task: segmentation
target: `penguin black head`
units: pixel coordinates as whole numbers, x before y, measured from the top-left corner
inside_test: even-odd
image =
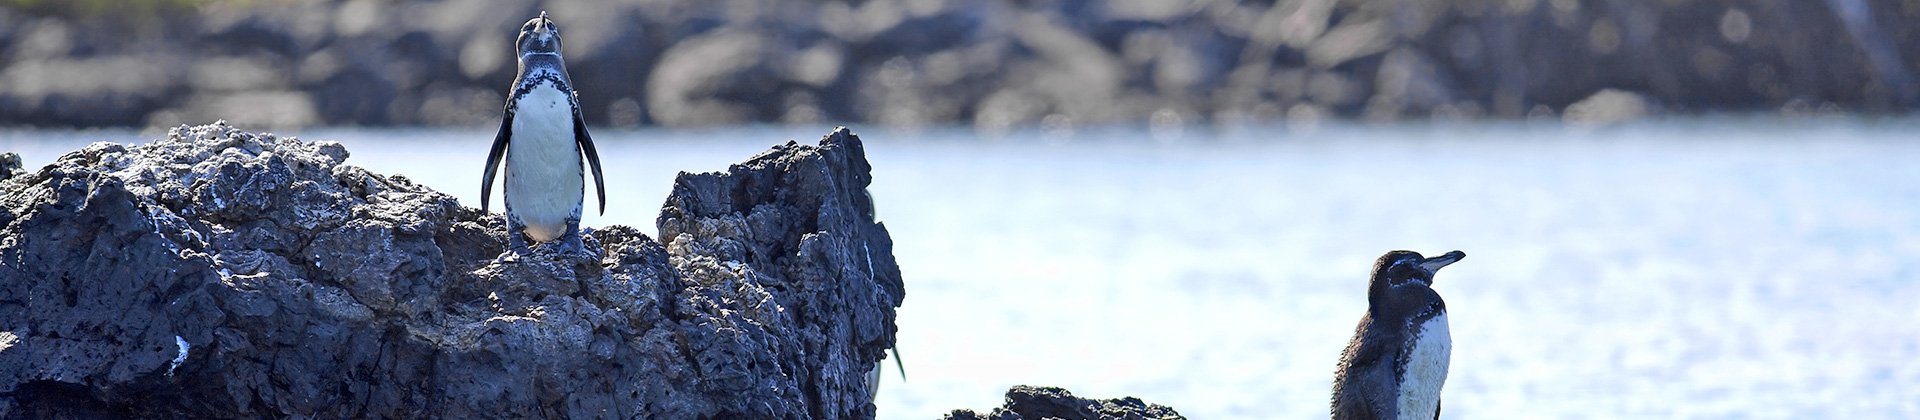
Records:
[[[561,49],[560,40],[560,28],[548,16],[546,12],[542,11],[539,16],[529,20],[521,27],[516,43],[518,52],[523,59],[528,55],[537,54],[549,54],[558,55]]]
[[[1427,259],[1417,252],[1403,250],[1389,251],[1378,259],[1373,269],[1371,281],[1377,283],[1384,282],[1383,286],[1395,286],[1412,281],[1431,286],[1435,272],[1439,269],[1464,258],[1465,254],[1458,250]]]

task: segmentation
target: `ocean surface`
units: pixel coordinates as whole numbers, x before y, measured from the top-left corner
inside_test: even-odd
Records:
[[[1466,251],[1468,258],[1441,271],[1434,286],[1447,301],[1455,346],[1444,395],[1445,418],[1920,418],[1920,120],[1723,118],[1659,120],[1598,128],[1527,122],[1212,128],[1188,127],[1031,130],[983,139],[963,130],[854,128],[867,143],[878,215],[892,234],[909,293],[898,319],[907,380],[887,368],[877,405],[882,418],[932,419],[954,408],[990,409],[1015,384],[1061,386],[1087,397],[1135,396],[1199,419],[1326,418],[1332,368],[1364,308],[1370,262],[1387,250]],[[812,144],[828,127],[748,127],[706,130],[596,130],[609,187],[608,214],[587,216],[587,225],[629,224],[652,233],[658,209],[678,171],[716,171],[790,138]],[[280,134],[343,142],[353,154],[348,163],[410,178],[474,205],[492,128],[467,129],[314,129]],[[90,141],[136,142],[159,133],[0,130],[0,151],[21,152],[30,171]]]

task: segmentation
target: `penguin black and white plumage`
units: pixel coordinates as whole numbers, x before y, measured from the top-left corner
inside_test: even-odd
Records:
[[[566,251],[584,252],[579,226],[584,202],[584,166],[590,164],[602,215],[605,209],[605,188],[599,158],[582,116],[578,100],[562,59],[560,29],[544,12],[523,24],[516,41],[519,72],[509,92],[503,120],[487,158],[481,201],[483,211],[487,211],[494,178],[501,165],[506,167],[503,195],[508,223],[509,253],[527,252],[527,238],[539,243],[559,240]]]
[[[1445,303],[1431,287],[1435,271],[1466,257],[1462,251],[1453,251],[1430,259],[1411,251],[1392,251],[1379,258],[1374,266],[1368,289],[1369,309],[1360,321],[1351,340],[1343,353],[1333,382],[1332,419],[1433,419],[1439,416],[1441,390],[1447,376],[1451,347]]]

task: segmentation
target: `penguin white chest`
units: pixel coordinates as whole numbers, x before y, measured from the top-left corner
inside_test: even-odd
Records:
[[[523,222],[527,236],[538,242],[552,241],[565,233],[569,219],[577,220],[581,213],[584,195],[582,156],[574,137],[572,97],[548,82],[534,87],[518,100],[511,128],[511,137],[506,159],[505,199],[508,210]]]
[[[1399,419],[1432,419],[1440,403],[1441,391],[1448,372],[1451,342],[1446,314],[1444,312],[1415,327],[1419,334],[1412,344],[1397,399]]]

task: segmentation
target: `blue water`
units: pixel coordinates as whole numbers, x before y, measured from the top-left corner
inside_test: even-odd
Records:
[[[988,140],[951,130],[902,131],[859,127],[876,173],[871,189],[909,286],[898,337],[910,377],[903,383],[889,370],[877,404],[883,418],[930,418],[954,408],[990,409],[1013,384],[1064,386],[1085,397],[1133,396],[1174,407],[1192,418],[1325,418],[1332,367],[1364,307],[1365,276],[1373,258],[1390,249],[1467,252],[1469,258],[1440,272],[1435,287],[1447,299],[1455,344],[1444,406],[1448,418],[1920,418],[1920,134],[1920,120],[1718,118],[1649,122],[1595,129],[1540,123],[1445,123],[1381,126],[1326,124],[1304,131],[1271,126],[1227,129],[1030,131]],[[631,224],[648,232],[677,171],[715,171],[789,138],[812,143],[826,128],[754,127],[696,131],[598,131],[611,199],[605,216],[588,216],[588,225]],[[307,130],[301,138],[342,141],[353,152],[349,163],[400,174],[475,204],[490,128],[464,130]],[[0,151],[21,151],[31,169],[90,140],[126,141],[143,135],[126,132],[58,133],[0,131]]]

